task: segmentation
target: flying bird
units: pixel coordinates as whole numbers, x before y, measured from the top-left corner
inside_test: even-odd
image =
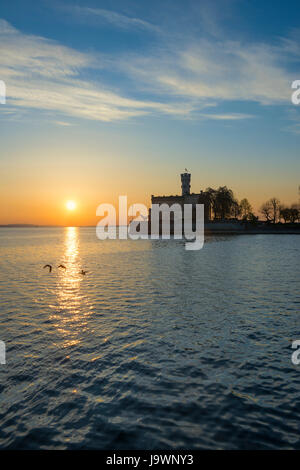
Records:
[[[49,270],[49,272],[50,274],[52,270],[52,266],[50,264],[46,264],[43,268],[47,268],[48,266]]]
[[[61,264],[57,267],[60,268],[65,269],[67,268],[63,265]]]
[[[88,271],[81,270],[80,273],[80,274],[85,275]]]

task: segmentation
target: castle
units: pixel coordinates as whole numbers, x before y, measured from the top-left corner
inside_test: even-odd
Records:
[[[170,207],[174,204],[180,204],[183,210],[184,204],[191,204],[193,207],[197,204],[204,204],[204,219],[206,222],[212,220],[212,215],[211,204],[209,196],[207,192],[200,191],[200,193],[190,193],[191,183],[191,174],[187,170],[181,174],[181,185],[182,193],[181,195],[159,196],[151,195],[151,204],[166,204]],[[151,217],[151,212],[149,213],[150,217]]]

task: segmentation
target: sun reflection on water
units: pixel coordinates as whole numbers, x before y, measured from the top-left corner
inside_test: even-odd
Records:
[[[66,269],[59,268],[58,273],[58,280],[56,289],[56,293],[58,302],[58,307],[52,317],[55,321],[55,325],[57,329],[63,337],[63,347],[67,347],[77,345],[80,341],[80,335],[87,327],[87,318],[91,313],[92,308],[85,293],[81,291],[81,284],[84,280],[80,272],[81,268],[80,261],[79,229],[75,227],[66,227],[64,234],[64,253],[60,262]]]
[[[65,230],[65,238],[64,243],[65,247],[63,263],[66,267],[66,270],[60,270],[60,276],[63,284],[67,289],[74,288],[74,289],[78,288],[81,280],[79,272],[80,268],[78,260],[79,256],[79,246],[78,227],[67,227]]]

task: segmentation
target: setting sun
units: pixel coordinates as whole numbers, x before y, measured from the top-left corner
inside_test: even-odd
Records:
[[[74,201],[70,200],[68,202],[67,200],[66,207],[67,209],[71,211],[75,210],[77,205],[76,204]]]

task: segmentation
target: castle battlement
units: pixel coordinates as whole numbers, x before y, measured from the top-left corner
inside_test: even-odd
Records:
[[[191,173],[187,172],[181,174],[181,181],[182,195],[167,195],[159,196],[151,195],[151,204],[166,204],[169,206],[176,203],[180,204],[182,207],[186,204],[190,204],[194,205],[199,204],[204,204],[204,215],[205,221],[211,220],[211,204],[209,194],[201,190],[199,193],[190,193],[191,183]]]

